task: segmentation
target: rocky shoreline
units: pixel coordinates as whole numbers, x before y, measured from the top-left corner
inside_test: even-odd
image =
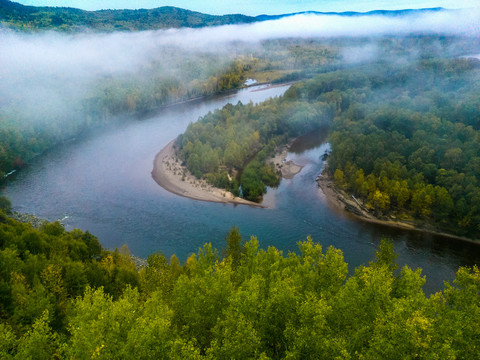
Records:
[[[295,164],[292,160],[286,161],[288,153],[289,145],[286,145],[280,149],[272,159],[267,162],[273,163],[277,171],[281,173],[281,177],[284,179],[291,179],[303,169],[303,166]]]
[[[40,218],[34,215],[21,213],[15,211],[7,215],[9,216],[9,217],[17,221],[22,223],[26,223],[30,224],[34,228],[38,229],[42,227],[44,225],[48,223],[48,220]]]

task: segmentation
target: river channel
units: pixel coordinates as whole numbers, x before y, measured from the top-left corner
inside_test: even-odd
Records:
[[[241,205],[210,203],[184,198],[170,193],[157,185],[151,176],[154,157],[166,144],[185,130],[189,123],[197,120],[201,116],[228,103],[260,102],[268,98],[282,95],[288,86],[270,87],[257,85],[226,96],[195,101],[167,108],[147,119],[131,121],[71,142],[42,156],[31,165],[9,179],[1,192],[10,198],[16,211],[32,214],[50,220],[61,220],[68,230],[78,228],[89,231],[98,237],[105,248],[112,249],[126,244],[134,255],[144,257],[161,250],[167,257],[174,253],[183,261],[206,242],[211,242],[218,249],[224,248],[224,237],[233,225],[238,226],[244,238],[256,235],[262,248],[274,246],[286,252],[297,250],[297,242],[310,236],[325,248],[332,245],[342,250],[350,270],[373,259],[382,236],[393,238],[400,267],[406,264],[413,268],[421,267],[428,280],[423,290],[428,293],[442,289],[444,280],[452,281],[459,266],[472,265],[480,262],[480,246],[419,232],[400,230],[359,221],[330,207],[314,181],[324,166],[322,156],[329,144],[322,143],[322,133],[316,141],[298,144],[287,157],[303,167],[302,171],[290,180],[283,180],[277,189],[269,189],[265,199],[268,209],[255,208]]]

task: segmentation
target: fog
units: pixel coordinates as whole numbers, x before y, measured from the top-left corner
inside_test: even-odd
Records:
[[[95,97],[94,88],[98,90],[103,81],[118,78],[143,78],[141,86],[151,77],[152,71],[165,77],[179,81],[185,81],[185,68],[202,60],[206,63],[196,71],[196,77],[205,78],[224,68],[234,56],[256,50],[264,40],[287,38],[315,38],[330,39],[338,37],[374,38],[386,35],[436,34],[475,37],[480,34],[480,10],[465,11],[461,10],[423,13],[397,17],[379,16],[360,16],[354,17],[315,15],[298,15],[275,20],[246,25],[235,25],[197,29],[178,29],[138,32],[96,33],[87,31],[79,34],[67,34],[48,32],[29,34],[0,29],[0,103],[4,118],[19,122],[42,121],[54,119],[58,121],[70,121],[75,111],[80,111],[85,99]],[[378,49],[373,41],[367,44],[343,48],[342,53],[346,61],[366,61],[376,56]]]
[[[288,37],[310,38],[315,37],[372,37],[384,35],[401,35],[434,33],[448,35],[463,35],[472,36],[480,34],[480,24],[478,20],[480,13],[480,7],[478,9],[432,12],[395,17],[387,16],[358,16],[354,17],[331,15],[325,15],[305,14],[288,17],[277,20],[261,22],[250,25],[232,25],[219,28],[210,28],[199,30],[178,30],[178,33],[188,34],[178,43],[174,32],[162,40],[166,42],[171,41],[188,47],[193,39],[195,46],[202,46],[212,43],[225,42],[237,40],[246,41],[255,41]]]

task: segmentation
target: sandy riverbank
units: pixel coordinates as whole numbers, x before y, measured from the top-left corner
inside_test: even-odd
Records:
[[[290,82],[289,82],[274,84],[268,82],[264,83],[257,83],[246,87],[262,86],[265,85],[267,86],[257,89],[251,91],[254,92],[263,91],[268,89],[280,87],[285,86],[292,85],[298,82],[299,81],[292,81]]]
[[[198,179],[189,172],[180,162],[176,157],[174,147],[173,147],[175,140],[171,140],[156,156],[154,162],[154,167],[152,171],[152,177],[158,184],[168,191],[178,195],[193,199],[211,202],[241,204],[257,207],[266,207],[261,204],[249,201],[235,196],[230,192],[209,185],[206,181]]]
[[[250,206],[266,208],[267,206],[234,196],[231,192],[211,186],[204,180],[198,179],[189,172],[185,167],[181,165],[180,160],[176,158],[174,147],[175,140],[172,140],[156,155],[152,172],[153,179],[161,186],[168,191],[178,195],[197,200],[221,203],[241,204]],[[293,178],[303,167],[296,164],[291,161],[286,162],[287,148],[285,148],[271,160],[282,174],[282,177],[289,179]]]
[[[356,218],[368,222],[378,224],[395,228],[415,231],[432,234],[480,245],[479,241],[474,240],[442,232],[424,228],[424,224],[419,224],[413,221],[403,221],[390,218],[391,219],[380,219],[375,216],[365,208],[364,204],[350,195],[334,186],[333,182],[324,171],[317,179],[318,186],[324,194],[329,204],[337,209],[347,212]]]
[[[303,166],[298,165],[291,161],[285,161],[288,154],[288,146],[284,146],[269,162],[273,163],[277,171],[280,171],[282,178],[287,179],[291,179],[303,169]]]

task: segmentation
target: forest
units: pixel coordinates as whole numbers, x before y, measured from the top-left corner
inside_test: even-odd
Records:
[[[428,296],[421,289],[426,280],[420,269],[398,268],[392,242],[382,239],[372,261],[355,269],[349,269],[341,251],[332,247],[325,249],[309,238],[298,243],[298,252],[285,254],[274,247],[262,250],[255,236],[245,241],[236,227],[225,236],[225,248],[219,251],[207,243],[182,264],[174,254],[169,260],[160,252],[150,255],[144,267],[136,268],[126,247],[113,251],[104,250],[91,233],[75,230],[68,232],[58,223],[46,223],[39,229],[13,220],[1,212],[0,219],[0,358],[5,359],[115,359],[130,358],[133,353],[137,359],[373,359],[473,359],[478,357],[480,344],[479,313],[480,272],[478,268],[460,268],[452,284],[446,282],[444,290]]]
[[[280,179],[273,164],[266,161],[273,156],[278,147],[284,145],[289,139],[305,134],[330,123],[332,116],[332,111],[328,104],[312,104],[296,101],[286,101],[280,98],[275,98],[258,105],[240,103],[235,106],[228,104],[220,110],[208,114],[196,122],[189,125],[185,133],[179,136],[176,142],[177,154],[184,163],[189,171],[198,178],[204,177],[210,184],[229,190],[237,196],[241,194],[246,199],[260,202],[267,186],[276,187]]]
[[[345,72],[317,78],[323,82],[321,87],[312,82],[310,88],[302,95],[311,98],[330,98],[338,107],[330,138],[332,152],[328,162],[329,170],[337,185],[365,201],[367,207],[379,216],[388,215],[403,219],[420,219],[450,233],[478,238],[480,233],[480,121],[479,90],[480,62],[474,59],[442,60],[430,59],[404,68],[370,72]]]
[[[135,31],[165,29],[169,28],[217,26],[227,24],[250,23],[258,20],[256,18],[238,14],[218,16],[205,14],[169,6],[152,9],[86,11],[79,9],[63,7],[45,7],[27,6],[7,0],[0,0],[0,23],[10,28],[25,31],[52,30],[64,32],[74,32],[89,29],[105,32],[120,31]]]
[[[380,63],[362,65],[324,73],[293,85],[282,98],[271,100],[256,106],[249,104],[228,105],[190,125],[185,133],[177,140],[179,155],[191,173],[219,187],[224,187],[238,195],[240,186],[246,199],[260,201],[268,186],[276,186],[279,180],[267,160],[279,146],[322,125],[331,125],[330,143],[332,152],[328,160],[328,170],[336,185],[364,201],[368,209],[379,217],[390,215],[405,220],[418,220],[450,233],[476,238],[480,235],[480,120],[479,92],[480,62],[475,59],[446,59],[430,58],[400,66]]]

